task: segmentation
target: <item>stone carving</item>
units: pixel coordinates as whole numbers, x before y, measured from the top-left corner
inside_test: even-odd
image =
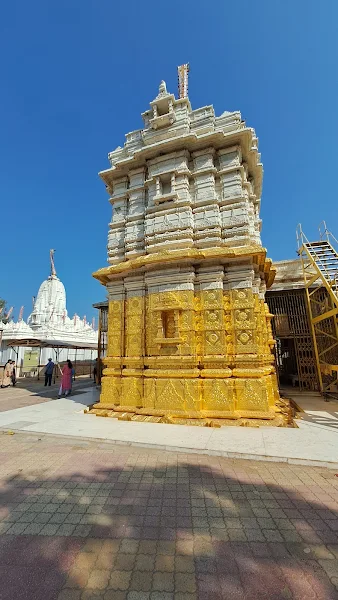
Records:
[[[159,93],[157,97],[158,98],[162,97],[167,95],[167,90],[165,81],[162,80],[159,87]]]
[[[262,168],[254,130],[245,126],[238,111],[215,117],[213,106],[193,111],[188,98],[175,99],[162,81],[157,96],[143,115],[144,129],[128,134],[125,146],[109,154],[111,168],[100,174],[110,192],[113,214],[108,243],[108,267],[97,272],[94,276],[108,286],[109,298],[108,367],[104,374],[100,406],[113,404],[137,414],[198,419],[250,416],[274,419],[277,393],[273,368],[271,320],[264,303],[265,283],[270,282],[269,265],[260,238],[259,208],[262,180]]]

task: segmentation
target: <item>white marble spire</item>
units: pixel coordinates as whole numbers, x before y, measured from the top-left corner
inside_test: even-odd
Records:
[[[74,344],[79,341],[95,343],[97,340],[97,334],[91,325],[85,319],[81,319],[76,315],[71,319],[68,315],[66,304],[66,290],[61,280],[57,277],[54,259],[55,250],[50,250],[50,274],[46,280],[41,284],[34,303],[33,309],[26,322],[22,320],[16,322],[12,321],[4,326],[4,338],[15,337],[39,337],[44,336],[52,339],[63,340]]]

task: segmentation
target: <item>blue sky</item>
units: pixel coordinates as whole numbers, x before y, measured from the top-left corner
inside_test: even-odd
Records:
[[[190,61],[189,95],[193,108],[213,103],[218,114],[226,110],[240,110],[248,125],[256,128],[265,171],[262,196],[263,242],[273,260],[295,257],[295,228],[300,220],[309,237],[317,238],[317,226],[323,218],[337,237],[337,195],[335,181],[338,133],[337,116],[338,4],[336,0],[325,0],[321,5],[313,0],[244,0],[239,3],[217,0],[208,3],[197,0],[143,3],[136,0],[57,0],[12,0],[2,3],[0,21],[1,90],[0,99],[0,146],[1,256],[0,295],[18,310],[24,304],[26,318],[31,308],[31,298],[49,271],[48,250],[54,247],[58,274],[66,286],[69,312],[91,317],[95,312],[91,304],[104,298],[104,289],[90,277],[93,270],[106,265],[106,241],[110,207],[103,183],[97,176],[98,171],[108,167],[107,153],[123,142],[125,133],[142,126],[140,115],[157,93],[159,81],[165,79],[169,90],[177,93],[177,65]]]

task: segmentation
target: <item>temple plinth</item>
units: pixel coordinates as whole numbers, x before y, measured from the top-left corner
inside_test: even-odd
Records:
[[[203,424],[221,424],[228,419],[276,419],[278,396],[272,349],[274,344],[270,323],[271,317],[264,299],[266,289],[273,281],[274,271],[261,243],[259,210],[262,184],[262,167],[255,131],[244,123],[239,112],[225,112],[217,118],[211,105],[192,110],[188,97],[177,99],[167,91],[165,83],[161,82],[159,93],[143,116],[145,128],[127,134],[125,144],[109,154],[110,168],[100,173],[109,193],[113,211],[108,238],[108,266],[93,274],[107,289],[109,302],[108,346],[100,402],[94,409],[114,415],[131,415],[138,420],[151,417],[168,422],[187,422],[192,419]]]

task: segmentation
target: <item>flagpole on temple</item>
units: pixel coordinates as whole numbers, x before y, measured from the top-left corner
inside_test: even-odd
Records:
[[[55,249],[51,249],[50,252],[50,256],[51,270],[51,274],[50,272],[51,277],[56,277],[56,272],[55,268],[54,257]]]

